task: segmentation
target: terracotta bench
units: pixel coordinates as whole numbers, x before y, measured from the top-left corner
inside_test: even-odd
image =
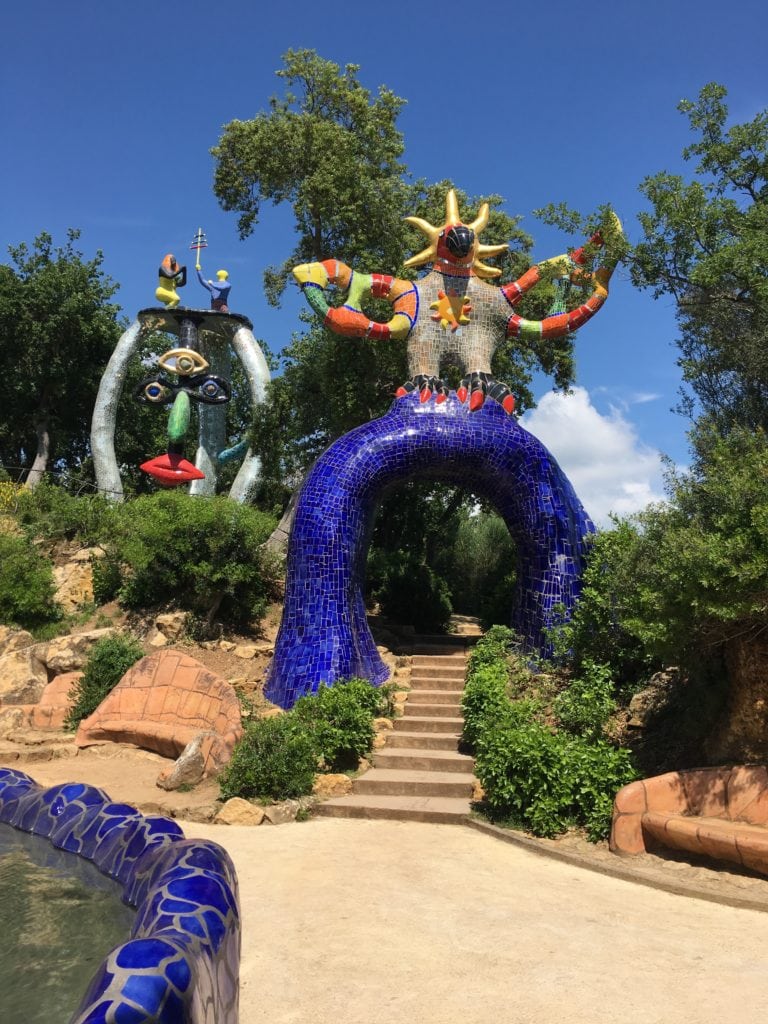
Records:
[[[639,854],[660,845],[733,862],[768,876],[768,768],[764,766],[736,766],[673,772],[635,782],[621,789],[615,798],[610,844],[611,851],[620,854]]]

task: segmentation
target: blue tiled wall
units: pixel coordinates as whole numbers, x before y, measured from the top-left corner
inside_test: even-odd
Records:
[[[124,885],[124,900],[138,909],[129,941],[110,952],[98,970],[70,1024],[237,1024],[240,932],[237,880],[229,854],[213,842],[186,840],[178,824],[164,817],[144,816],[128,805],[112,803],[102,790],[78,782],[44,789],[23,772],[0,768],[0,822],[50,839],[53,845],[92,860],[100,870]]]
[[[452,393],[444,404],[421,403],[417,392],[395,401],[386,416],[361,426],[336,442],[322,455],[306,479],[299,498],[289,548],[284,614],[266,686],[267,698],[288,708],[301,696],[340,678],[359,675],[381,685],[389,673],[378,653],[366,621],[364,601],[364,572],[370,530],[379,498],[389,486],[413,478],[429,478],[459,484],[490,501],[504,519],[518,547],[518,596],[509,620],[531,652],[549,653],[545,629],[554,623],[556,606],[563,606],[567,617],[577,596],[585,549],[585,537],[595,530],[566,477],[546,448],[490,399],[474,413]]]

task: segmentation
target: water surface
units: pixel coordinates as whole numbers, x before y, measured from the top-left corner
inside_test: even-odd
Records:
[[[48,840],[0,824],[0,1024],[65,1024],[76,1009],[94,973],[108,951],[127,940],[135,912],[120,902],[122,887],[100,873],[90,861],[54,848]]]

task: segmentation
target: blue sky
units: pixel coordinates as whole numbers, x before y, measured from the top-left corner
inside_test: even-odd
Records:
[[[104,250],[106,270],[122,285],[117,297],[127,317],[154,301],[156,266],[168,250],[193,262],[187,248],[198,225],[207,232],[206,273],[226,266],[233,282],[232,307],[252,317],[256,333],[278,352],[296,327],[300,298],[292,292],[278,311],[267,306],[260,283],[263,267],[286,256],[292,245],[290,212],[266,208],[252,237],[238,240],[235,215],[221,212],[212,193],[213,162],[209,153],[226,121],[251,118],[281,86],[274,74],[286,49],[308,47],[337,62],[361,64],[360,79],[372,90],[384,83],[408,101],[399,123],[406,139],[406,161],[414,175],[433,180],[449,177],[470,193],[498,192],[536,240],[534,258],[553,256],[578,242],[538,223],[531,211],[553,200],[588,211],[607,201],[620,213],[630,238],[638,239],[639,181],[658,170],[686,170],[679,153],[688,140],[687,123],[675,106],[713,79],[727,86],[732,120],[748,120],[768,103],[765,45],[768,15],[764,2],[744,0],[730,8],[709,0],[602,5],[423,2],[404,5],[259,4],[237,0],[218,5],[191,0],[173,4],[41,0],[4,9],[0,71],[4,95],[0,249],[48,230],[61,242],[68,227],[80,227],[82,251]],[[531,423],[575,480],[609,481],[613,465],[629,488],[584,501],[590,511],[611,500],[617,508],[659,493],[657,449],[686,462],[685,420],[671,413],[679,383],[673,305],[634,291],[619,268],[607,307],[580,333],[577,345],[578,391],[569,405],[547,398]]]

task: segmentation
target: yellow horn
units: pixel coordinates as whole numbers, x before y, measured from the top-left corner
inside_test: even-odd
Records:
[[[427,262],[435,260],[436,256],[436,243],[434,243],[422,250],[422,251],[405,261],[403,265],[405,267],[418,266]]]
[[[489,207],[488,203],[483,203],[477,217],[474,221],[467,226],[472,229],[475,233],[479,233],[483,231],[488,224],[489,214]]]
[[[436,228],[420,217],[414,216],[409,216],[404,218],[406,222],[411,224],[429,238],[431,242],[436,240],[440,233],[440,228]]]
[[[472,265],[478,277],[483,278],[493,278],[501,275],[501,270],[497,268],[489,266],[477,260]]]
[[[481,243],[478,247],[477,255],[480,257],[493,257],[505,253],[508,249],[508,244],[490,245],[486,245]]]
[[[450,189],[447,194],[446,199],[446,225],[451,225],[461,223],[461,221],[456,194],[454,189]]]

